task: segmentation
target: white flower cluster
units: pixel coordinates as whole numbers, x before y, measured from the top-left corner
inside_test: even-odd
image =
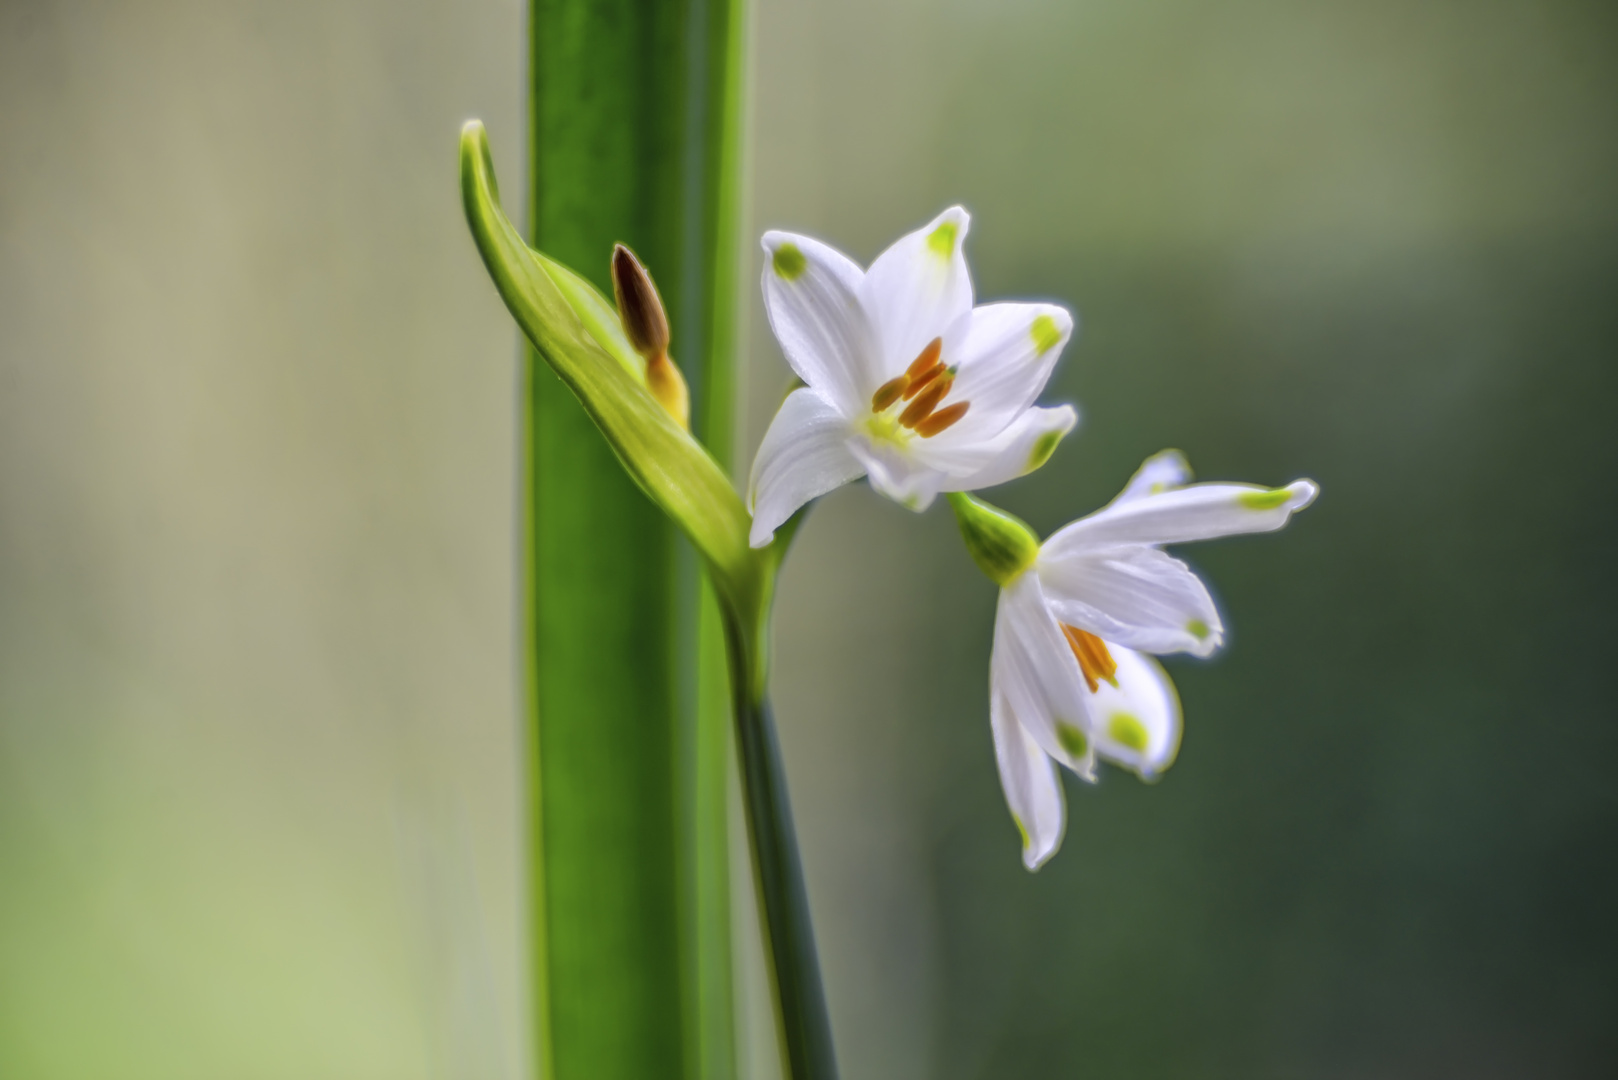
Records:
[[[920,512],[941,492],[963,493],[1007,482],[1042,466],[1078,419],[1072,406],[1035,406],[1074,327],[1070,313],[1054,305],[1005,303],[977,306],[962,249],[970,219],[958,206],[893,245],[863,271],[846,256],[811,238],[779,232],[765,233],[764,295],[772,329],[802,385],[788,396],[761,443],[748,485],[753,547],[768,545],[776,529],[809,501],[859,477],[899,504]],[[1229,483],[1193,484],[1183,456],[1168,450],[1149,459],[1112,503],[1039,542],[1020,524],[971,497],[950,496],[975,559],[1001,586],[990,669],[990,717],[1002,786],[1023,840],[1023,863],[1034,870],[1058,850],[1066,813],[1056,762],[1093,781],[1098,757],[1152,779],[1173,761],[1180,739],[1181,713],[1174,687],[1152,655],[1184,651],[1206,658],[1222,644],[1222,620],[1205,586],[1185,564],[1162,551],[1163,545],[1278,529],[1317,496],[1317,486],[1306,479],[1276,489]],[[992,514],[1007,542],[993,551],[974,542],[976,517]]]

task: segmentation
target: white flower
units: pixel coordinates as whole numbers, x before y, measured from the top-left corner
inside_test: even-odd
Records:
[[[864,272],[846,256],[811,238],[775,231],[764,234],[763,289],[771,326],[791,367],[806,385],[790,393],[761,442],[749,484],[752,547],[768,545],[776,528],[808,501],[865,475],[875,489],[913,510],[924,510],[940,491],[969,491],[1006,482],[1041,466],[1078,419],[1072,407],[1033,408],[1073,327],[1071,315],[1055,305],[1002,303],[977,307],[962,248],[970,219],[957,206],[891,246]]]
[[[1054,854],[1062,838],[1065,810],[1055,762],[1093,781],[1098,756],[1151,780],[1172,762],[1180,740],[1181,710],[1171,681],[1149,653],[1189,652],[1206,657],[1221,644],[1221,619],[1204,585],[1185,564],[1161,551],[1160,545],[1278,529],[1317,496],[1317,485],[1305,479],[1275,490],[1226,482],[1185,485],[1190,471],[1180,454],[1168,451],[1148,460],[1117,499],[1098,512],[1065,527],[1027,554],[1003,556],[990,574],[1002,582],[991,663],[991,722],[1005,799],[1024,837],[1023,862],[1032,871]],[[965,532],[967,515],[987,510],[982,504],[956,496]]]

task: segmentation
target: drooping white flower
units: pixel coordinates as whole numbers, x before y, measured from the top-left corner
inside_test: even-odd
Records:
[[[749,484],[749,505],[754,517],[750,541],[755,548],[768,544],[776,528],[807,502],[863,475],[875,489],[913,510],[924,510],[939,492],[975,490],[1005,482],[1040,467],[1078,419],[1072,407],[1033,407],[1073,329],[1072,317],[1062,307],[1045,304],[1000,303],[974,307],[973,289],[962,250],[970,218],[957,206],[894,244],[863,271],[845,255],[811,238],[775,231],[765,233],[764,297],[772,328],[793,371],[806,385],[790,393],[761,442]]]
[[[1179,652],[1208,656],[1222,643],[1223,625],[1205,586],[1185,564],[1161,551],[1161,545],[1279,529],[1319,491],[1309,479],[1275,489],[1228,483],[1185,484],[1191,474],[1182,456],[1170,450],[1149,459],[1111,505],[1062,529],[1040,544],[1014,519],[965,496],[952,497],[973,557],[1001,586],[991,663],[991,722],[1003,790],[1024,841],[1023,862],[1032,871],[1057,851],[1066,817],[1056,762],[1093,781],[1098,757],[1152,779],[1172,763],[1180,742],[1181,716],[1177,695],[1167,675],[1149,654]]]

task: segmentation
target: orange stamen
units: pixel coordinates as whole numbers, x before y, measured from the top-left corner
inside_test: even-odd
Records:
[[[945,371],[944,365],[938,363],[920,374],[912,376],[908,375],[909,383],[905,388],[902,396],[907,400],[914,397],[939,375]]]
[[[928,416],[948,392],[953,380],[947,376],[934,379],[927,388],[920,393],[900,415],[899,423],[906,428],[913,428]]]
[[[917,424],[915,429],[922,438],[931,438],[958,422],[966,413],[971,403],[962,401],[936,411]]]
[[[876,413],[881,413],[894,403],[903,392],[908,396],[907,390],[910,379],[908,375],[900,375],[882,385],[874,394],[872,400],[872,410]]]
[[[1093,693],[1098,692],[1100,681],[1105,681],[1117,688],[1116,676],[1117,664],[1110,654],[1104,641],[1091,633],[1060,623],[1063,632],[1078,662],[1089,689]]]
[[[912,378],[917,378],[923,373],[937,364],[941,353],[942,343],[941,337],[932,340],[921,352],[905,373]]]

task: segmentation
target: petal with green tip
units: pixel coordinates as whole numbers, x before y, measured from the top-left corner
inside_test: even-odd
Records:
[[[1093,696],[1091,711],[1095,725],[1092,737],[1096,752],[1102,759],[1137,773],[1144,779],[1153,780],[1172,764],[1180,744],[1182,721],[1179,699],[1169,678],[1157,662],[1142,653],[1109,643],[1109,650],[1117,664],[1116,687],[1102,682]]]
[[[1133,545],[1077,550],[1058,556],[1047,543],[1037,560],[1041,583],[1050,606],[1060,621],[1112,642],[1153,653],[1189,652],[1206,658],[1219,648],[1223,638],[1222,620],[1206,587],[1185,563],[1151,546]]]
[[[997,610],[991,666],[991,687],[1002,695],[1026,731],[1051,758],[1089,780],[1095,779],[1093,745],[1083,745],[1062,730],[1066,726],[1086,735],[1092,730],[1082,673],[1070,647],[1048,609],[1035,574],[1025,573],[1002,589]]]
[[[1060,781],[1054,764],[1020,723],[1002,695],[991,692],[990,718],[997,765],[1004,795],[1023,842],[1022,859],[1027,870],[1036,870],[1059,849],[1065,827],[1065,803]]]
[[[1046,543],[1056,552],[1121,544],[1173,544],[1247,533],[1272,531],[1285,526],[1293,513],[1309,505],[1319,492],[1313,481],[1300,480],[1274,491],[1249,485],[1225,483],[1201,483],[1145,497],[1114,502],[1106,508],[1058,531]]]
[[[867,314],[858,297],[864,272],[840,252],[810,237],[776,231],[765,232],[762,244],[767,257],[763,275],[763,293],[770,326],[788,362],[798,377],[848,414],[864,406],[879,382],[874,341]]]
[[[962,207],[951,207],[924,227],[899,239],[872,262],[859,286],[861,301],[870,318],[880,356],[901,371],[934,338],[943,335],[952,324],[973,310],[973,290],[963,250],[970,218]]]

